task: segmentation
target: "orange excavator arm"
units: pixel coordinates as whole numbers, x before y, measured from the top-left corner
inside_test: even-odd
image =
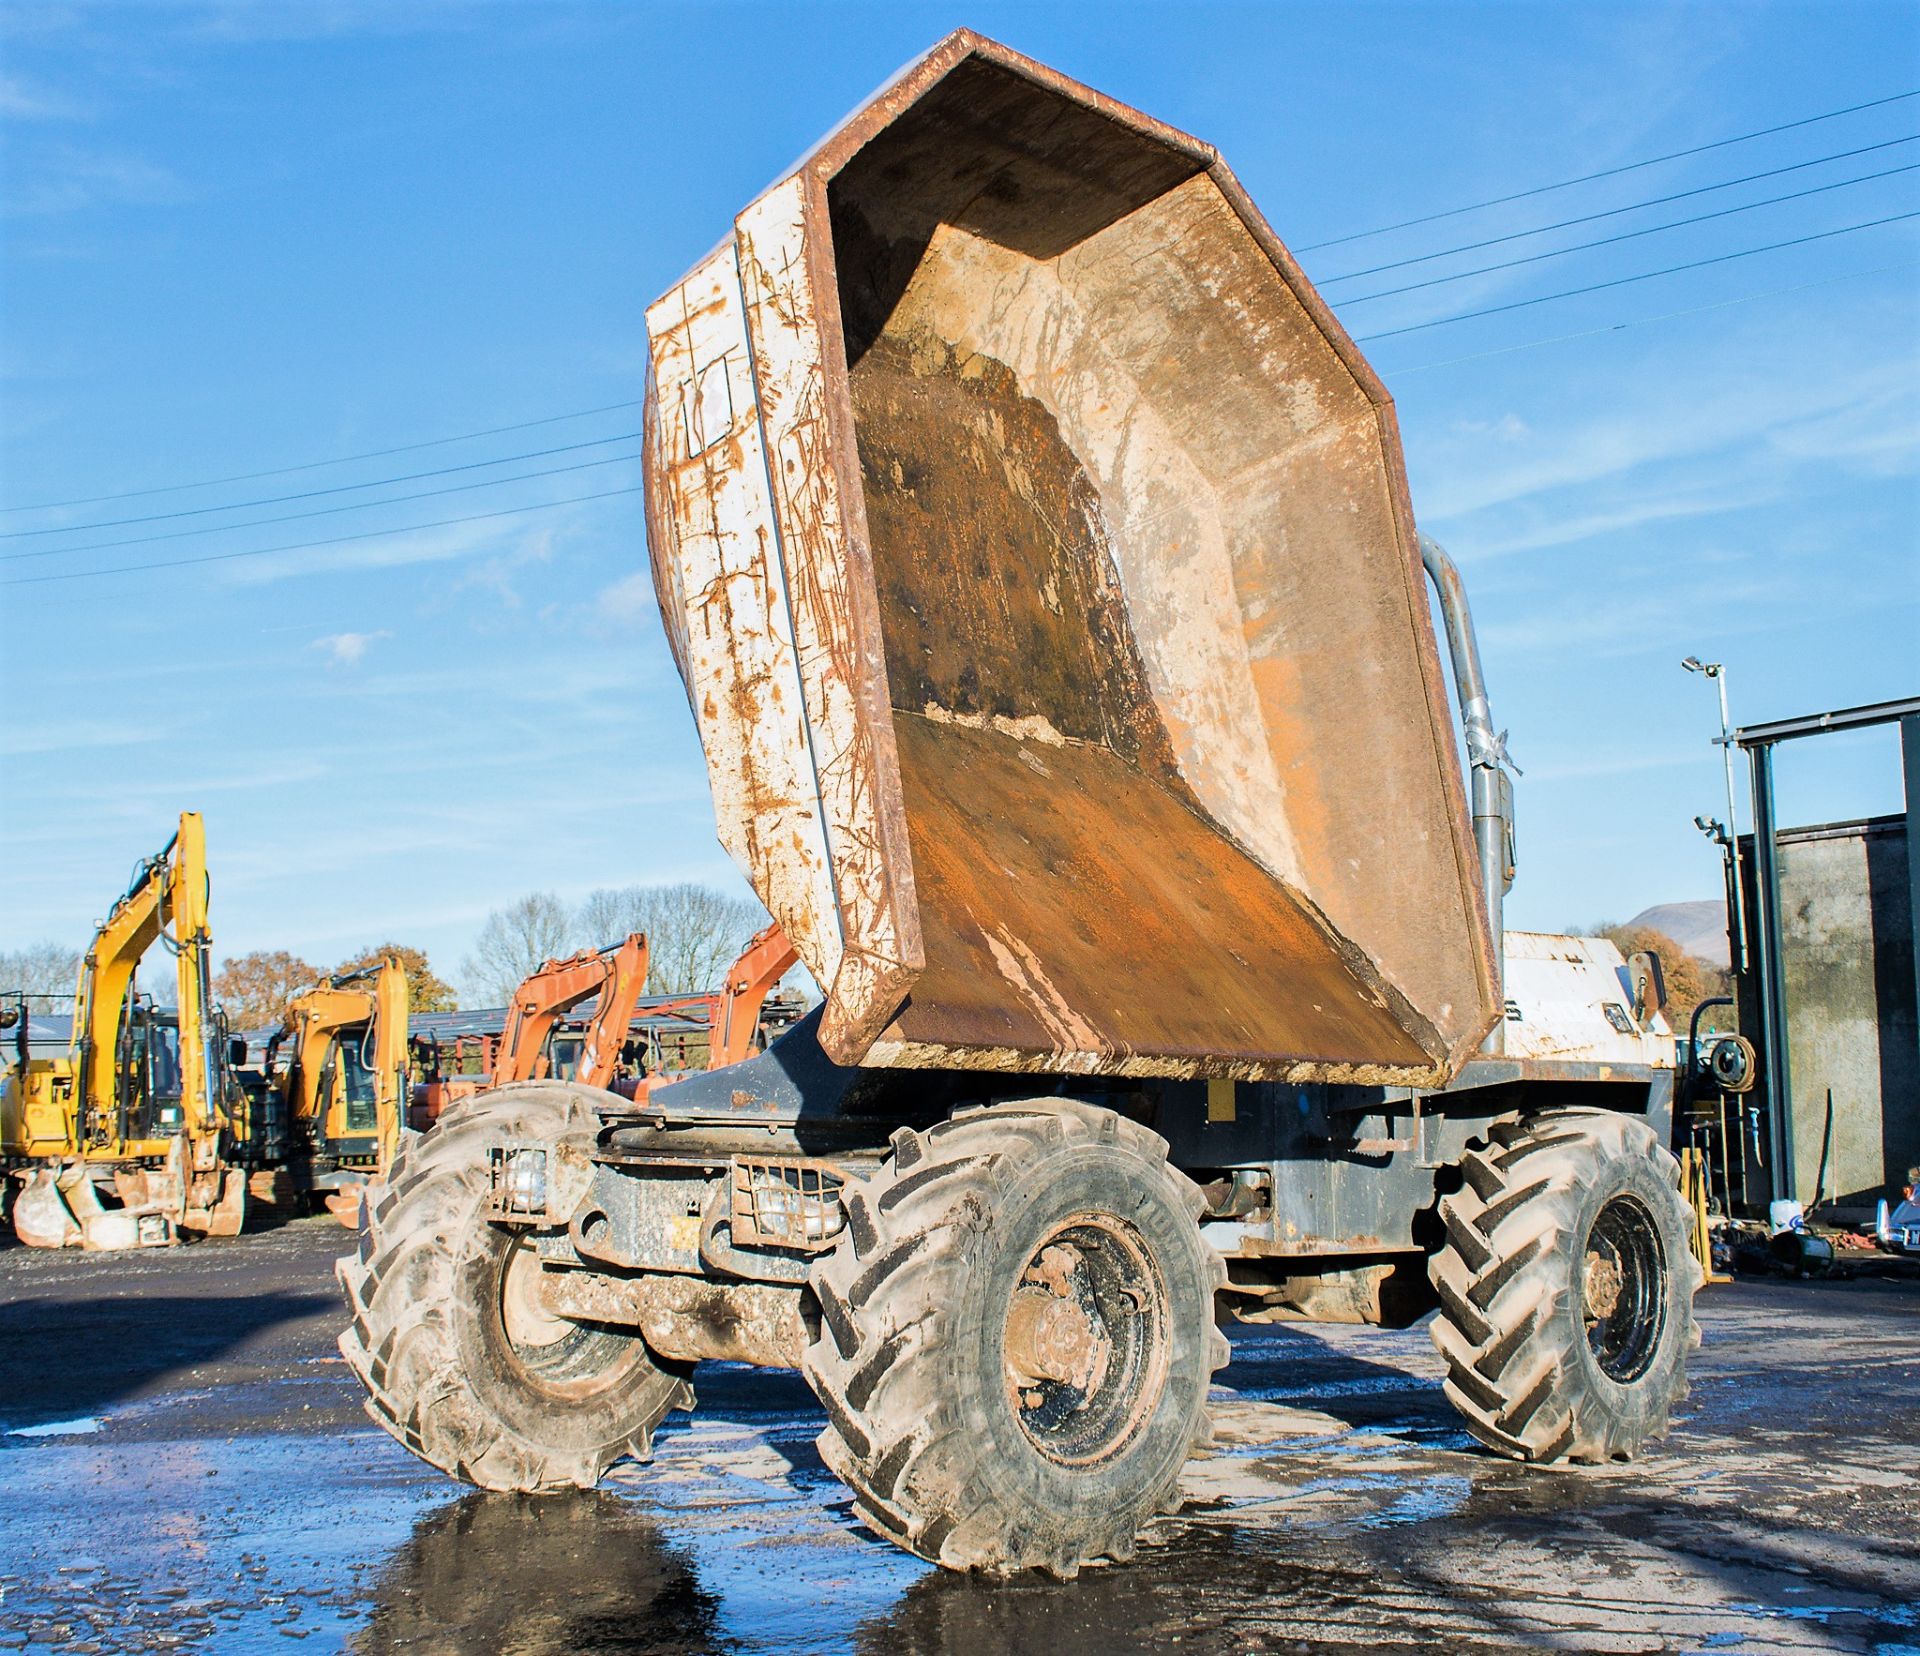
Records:
[[[590,996],[597,993],[574,1079],[604,1089],[612,1082],[620,1050],[647,977],[648,953],[645,936],[636,932],[616,946],[546,962],[521,982],[511,998],[491,1077],[494,1085],[539,1078],[544,1074],[546,1041],[557,1021]]]
[[[710,1069],[740,1061],[751,1054],[763,1005],[768,994],[797,961],[797,953],[777,921],[758,932],[730,968],[715,1014],[710,1043]]]
[[[760,930],[728,969],[722,989],[651,1002],[647,1011],[652,1018],[706,1016],[709,1030],[707,1069],[712,1071],[753,1056],[761,1011],[769,993],[798,960],[797,953],[777,921]],[[656,1091],[684,1078],[677,1074],[657,1074],[618,1084],[621,1094],[643,1102]]]

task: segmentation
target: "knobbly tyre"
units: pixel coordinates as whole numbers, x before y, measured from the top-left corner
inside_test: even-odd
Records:
[[[343,1277],[353,1317],[340,1342],[383,1426],[433,1465],[494,1491],[589,1487],[621,1456],[641,1458],[703,1358],[801,1369],[827,1411],[819,1446],[871,1529],[948,1568],[1055,1572],[1126,1557],[1208,1436],[1207,1388],[1229,1353],[1215,1313],[1401,1325],[1434,1311],[1448,1394],[1482,1443],[1531,1463],[1625,1460],[1666,1429],[1695,1333],[1687,1216],[1664,1144],[1673,1075],[1657,963],[1591,939],[1505,934],[1498,917],[1513,872],[1512,795],[1458,575],[1413,523],[1390,398],[1212,149],[964,31],[903,73],[739,216],[727,240],[649,311],[648,540],[663,617],[703,740],[721,837],[826,995],[765,1054],[633,1101],[572,1084],[522,1083],[465,1100],[404,1149]],[[1434,583],[1459,699],[1452,713],[1427,592]]]

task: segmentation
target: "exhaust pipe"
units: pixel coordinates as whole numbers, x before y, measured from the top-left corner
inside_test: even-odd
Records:
[[[1469,768],[1472,822],[1496,960],[1496,978],[1504,997],[1503,899],[1512,884],[1516,868],[1513,790],[1507,768],[1517,771],[1506,749],[1506,732],[1494,731],[1474,625],[1463,581],[1449,553],[1424,532],[1418,538],[1423,565],[1436,591],[1447,636]],[[1489,1037],[1484,1050],[1497,1053],[1504,1049],[1504,1014]]]

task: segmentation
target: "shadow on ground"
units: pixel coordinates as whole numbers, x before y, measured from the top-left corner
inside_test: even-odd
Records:
[[[209,1295],[147,1297],[137,1294],[66,1299],[33,1298],[0,1305],[0,1373],[6,1377],[0,1392],[0,1431],[98,1414],[115,1404],[148,1394],[189,1371],[218,1363],[284,1325],[322,1315],[337,1319],[339,1300],[332,1295],[280,1291],[239,1298]]]

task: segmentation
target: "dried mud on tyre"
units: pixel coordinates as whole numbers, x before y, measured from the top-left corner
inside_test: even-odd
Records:
[[[1444,1389],[1475,1437],[1498,1452],[1526,1462],[1627,1460],[1668,1431],[1672,1407],[1686,1396],[1685,1364],[1699,1337],[1692,1304],[1703,1275],[1687,1246],[1691,1216],[1679,1194],[1677,1166],[1644,1119],[1605,1111],[1568,1108],[1493,1126],[1487,1144],[1462,1158],[1463,1189],[1440,1202],[1447,1243],[1430,1265],[1441,1306],[1432,1334],[1449,1370]]]
[[[587,1097],[561,1083],[527,1083],[479,1095],[448,1110],[432,1131],[402,1147],[388,1188],[372,1209],[357,1251],[336,1266],[353,1316],[339,1349],[368,1390],[367,1413],[406,1447],[438,1468],[487,1490],[529,1492],[592,1487],[616,1459],[649,1459],[652,1431],[671,1408],[693,1406],[685,1368],[656,1361],[639,1336],[544,1319],[525,1273],[539,1268],[517,1233],[488,1224],[482,1211],[489,1148],[507,1141],[590,1134],[597,1123]]]
[[[1226,1267],[1198,1233],[1199,1191],[1167,1162],[1164,1140],[1109,1110],[1046,1098],[965,1112],[922,1133],[899,1131],[889,1163],[865,1186],[849,1186],[847,1235],[809,1278],[821,1309],[821,1332],[806,1354],[805,1374],[828,1411],[821,1455],[854,1493],[856,1513],[878,1534],[948,1568],[1005,1571],[1036,1567],[1066,1578],[1094,1560],[1130,1558],[1140,1525],[1176,1504],[1180,1469],[1209,1436],[1206,1389],[1229,1350],[1212,1317]]]

